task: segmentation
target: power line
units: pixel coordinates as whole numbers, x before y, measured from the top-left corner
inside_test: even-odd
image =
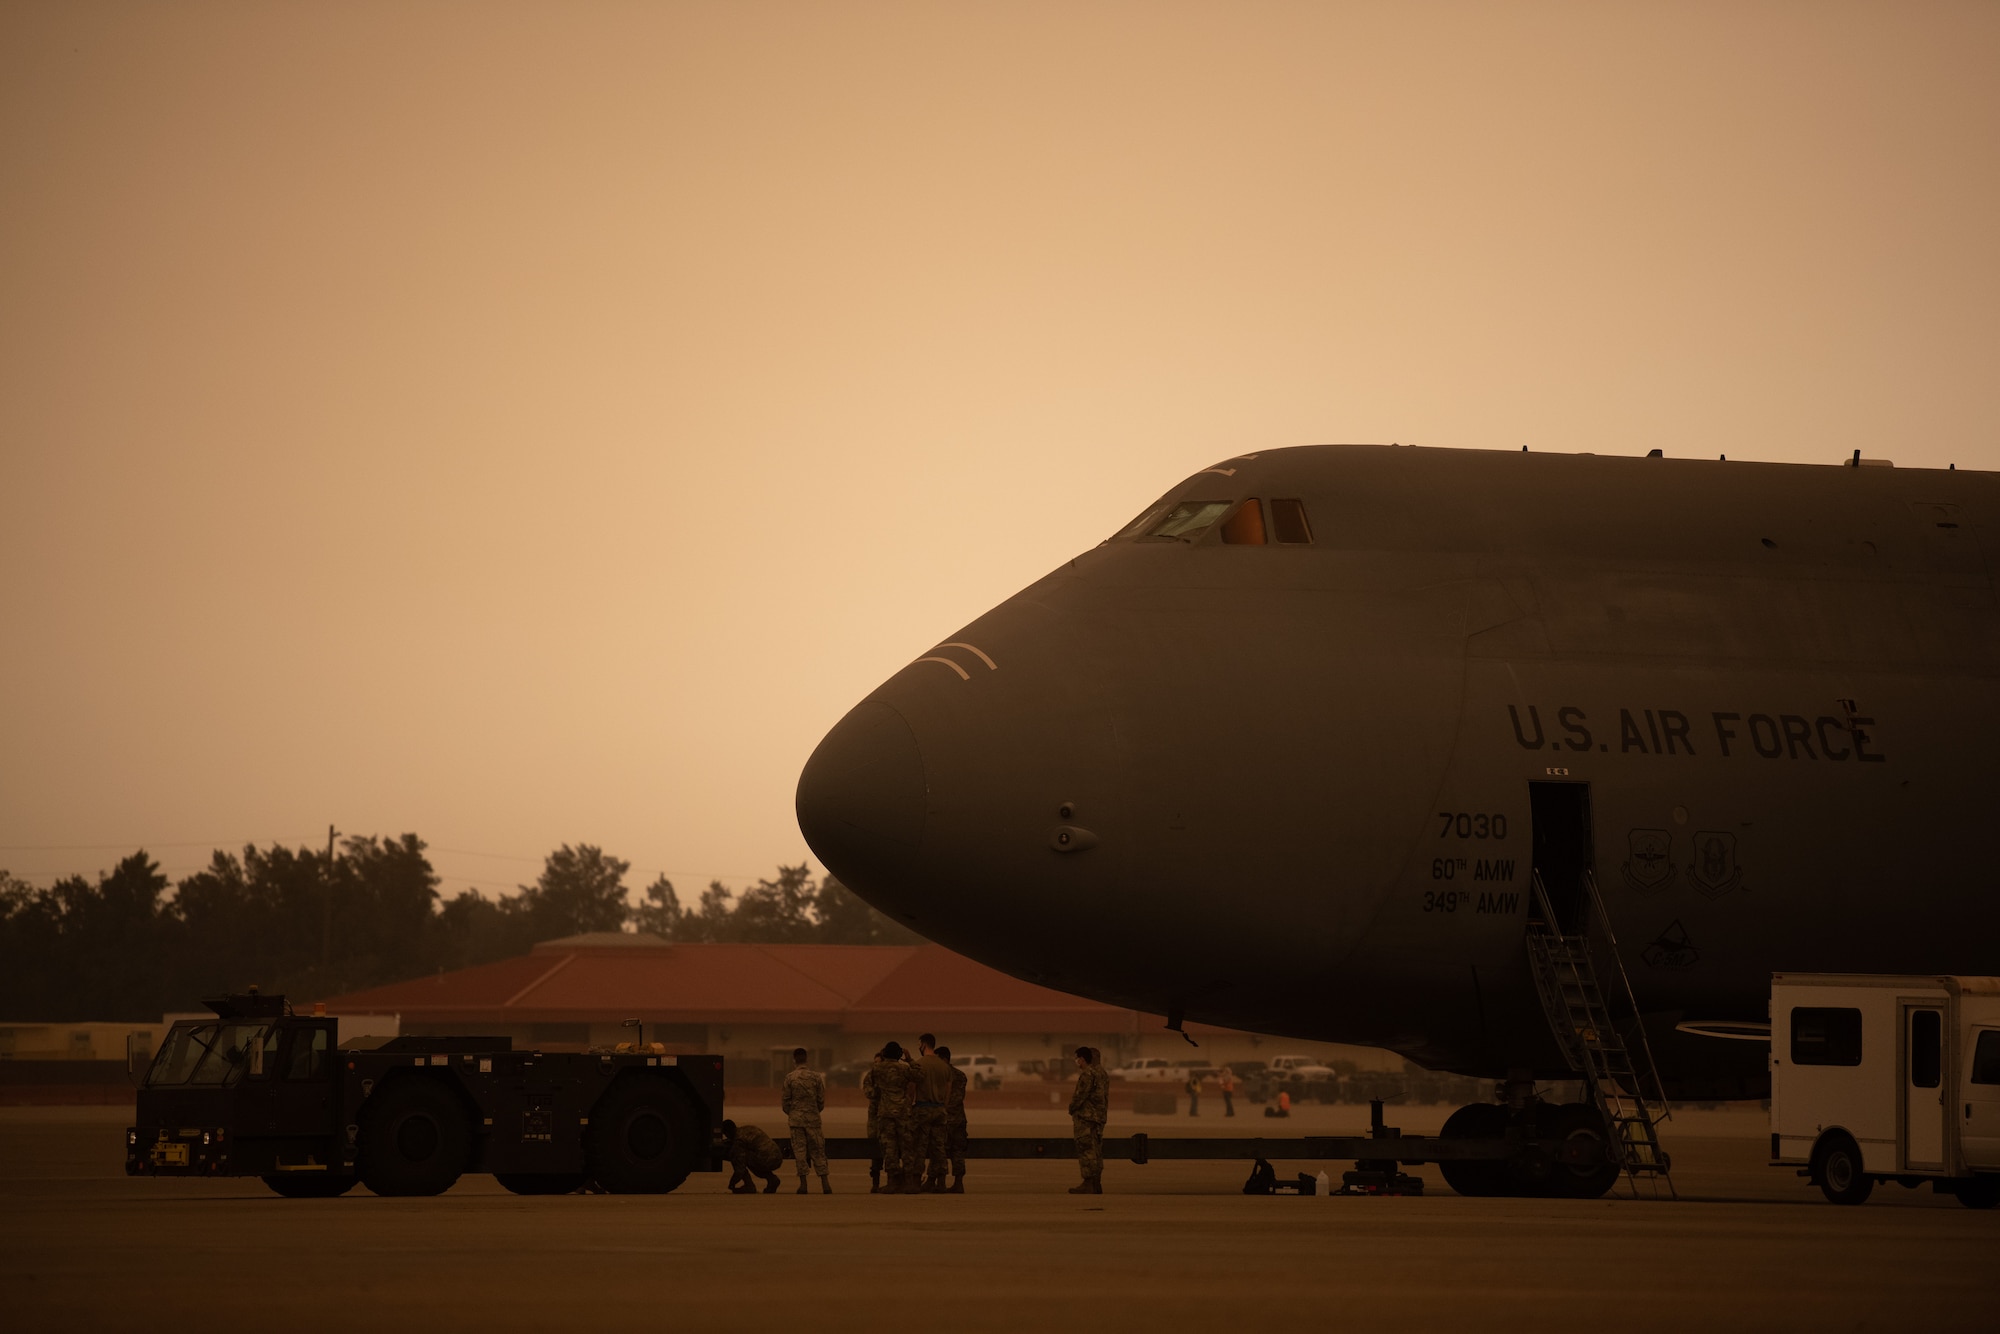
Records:
[[[219,849],[268,842],[274,844],[292,841],[304,842],[303,838],[284,837],[268,839],[212,840],[177,842],[157,842],[149,840],[127,840],[109,843],[54,845],[0,845],[0,852],[19,851],[85,851],[128,848],[134,849],[204,847]]]

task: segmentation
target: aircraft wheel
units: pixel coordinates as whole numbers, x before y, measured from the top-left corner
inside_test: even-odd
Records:
[[[1858,1205],[1864,1203],[1872,1192],[1873,1180],[1864,1173],[1861,1153],[1855,1143],[1848,1135],[1837,1133],[1826,1138],[1817,1150],[1814,1174],[1823,1193],[1831,1203],[1846,1205]]]
[[[1557,1176],[1561,1166],[1553,1156],[1540,1149],[1523,1146],[1521,1150],[1504,1163],[1504,1194],[1517,1197],[1555,1196],[1561,1193]],[[1560,1133],[1552,1127],[1557,1107],[1537,1100],[1510,1114],[1509,1123],[1527,1138],[1536,1139],[1555,1138]]]
[[[375,1095],[363,1109],[359,1154],[361,1180],[374,1194],[388,1196],[423,1196],[441,1194],[454,1184],[470,1162],[471,1136],[465,1111],[449,1090],[429,1078],[403,1077]]]
[[[627,1079],[613,1088],[592,1112],[587,1157],[591,1175],[610,1193],[664,1193],[676,1189],[693,1169],[701,1150],[699,1121],[684,1092],[660,1078]]]
[[[262,1182],[275,1193],[285,1198],[333,1198],[341,1196],[351,1189],[356,1182],[355,1177],[330,1172],[292,1172],[267,1174],[261,1177]]]
[[[1991,1209],[2000,1204],[2000,1174],[1980,1174],[1958,1183],[1955,1192],[1962,1205],[1974,1209]]]
[[[1569,1198],[1593,1199],[1602,1197],[1616,1184],[1620,1176],[1620,1168],[1609,1156],[1609,1137],[1601,1116],[1595,1107],[1583,1103],[1568,1103],[1552,1109],[1544,1123],[1549,1137],[1569,1143],[1580,1140],[1592,1140],[1603,1146],[1606,1156],[1603,1162],[1587,1167],[1557,1162],[1549,1181],[1549,1194]]]
[[[495,1181],[511,1193],[524,1196],[557,1195],[572,1193],[583,1186],[586,1180],[585,1174],[580,1173],[495,1173]]]
[[[1485,1161],[1444,1161],[1438,1165],[1446,1182],[1456,1193],[1466,1196],[1495,1196],[1509,1193],[1507,1163],[1497,1160]],[[1441,1128],[1440,1139],[1498,1139],[1505,1135],[1511,1115],[1505,1106],[1481,1103],[1463,1106],[1452,1113]]]

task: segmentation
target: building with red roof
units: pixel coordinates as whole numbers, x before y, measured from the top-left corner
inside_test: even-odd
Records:
[[[1022,1062],[1055,1062],[1060,1071],[1077,1045],[1099,1046],[1111,1065],[1153,1054],[1217,1062],[1300,1048],[1300,1043],[1189,1024],[1204,1048],[1198,1056],[1160,1018],[1072,996],[1014,978],[937,945],[683,944],[634,933],[596,933],[543,942],[527,955],[328,999],[332,1013],[397,1015],[403,1033],[496,1035],[539,1049],[611,1045],[635,1036],[624,1020],[641,1021],[647,1041],[663,1042],[670,1051],[722,1053],[739,1083],[760,1083],[789,1065],[789,1052],[806,1046],[820,1068],[873,1055],[891,1037],[909,1045],[919,1032],[934,1032],[959,1055],[990,1052],[1012,1069]],[[1402,1065],[1388,1054],[1339,1049],[1349,1059]]]

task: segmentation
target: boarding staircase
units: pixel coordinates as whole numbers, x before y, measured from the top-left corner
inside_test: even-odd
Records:
[[[1533,878],[1534,903],[1528,924],[1527,941],[1535,983],[1553,1033],[1607,1127],[1611,1151],[1636,1196],[1643,1177],[1657,1197],[1661,1183],[1677,1199],[1670,1176],[1670,1161],[1660,1144],[1658,1126],[1670,1113],[1626,972],[1593,875],[1585,871],[1586,919],[1579,933],[1565,934],[1538,871]],[[1593,938],[1599,934],[1616,972],[1609,972],[1628,1027],[1623,1033],[1599,982]]]

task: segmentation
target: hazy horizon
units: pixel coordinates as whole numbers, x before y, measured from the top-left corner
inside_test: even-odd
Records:
[[[556,844],[591,842],[690,893],[714,877],[736,886],[808,857],[791,812],[799,767],[845,709],[923,649],[1113,530],[1187,473],[1245,450],[1335,441],[1834,463],[1856,451],[1906,466],[1999,468],[2000,7],[1987,3],[792,5],[82,5],[0,7],[0,627],[0,867],[40,885],[147,846],[176,880],[241,842],[323,845],[326,830],[424,836],[447,893],[527,883]]]

